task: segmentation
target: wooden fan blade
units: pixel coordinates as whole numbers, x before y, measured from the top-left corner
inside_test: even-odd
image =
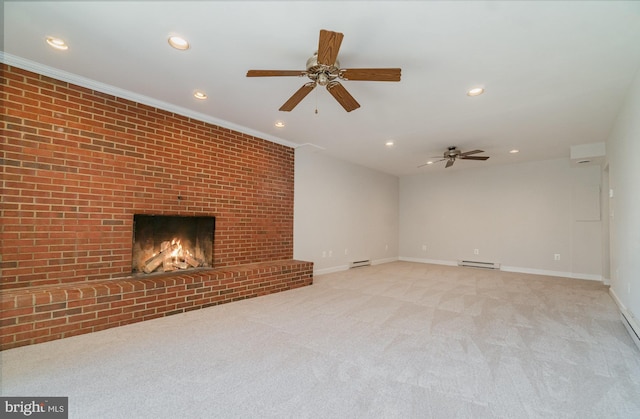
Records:
[[[472,151],[464,152],[459,154],[459,157],[467,156],[473,154],[481,153],[485,151],[481,150],[474,150]]]
[[[330,66],[333,66],[336,62],[341,43],[344,35],[341,33],[324,30],[320,30],[319,42],[317,60],[319,64]]]
[[[489,156],[463,156],[458,158],[462,159],[477,160],[485,160],[489,159]]]
[[[303,99],[315,88],[316,84],[315,82],[310,82],[305,84],[288,99],[279,109],[281,111],[291,111]]]
[[[262,77],[283,76],[305,76],[308,72],[301,70],[248,70],[246,77]]]
[[[346,80],[361,81],[387,81],[396,82],[400,81],[401,75],[401,68],[363,68],[361,69],[345,69],[341,70],[340,75],[341,78]]]
[[[344,87],[343,85],[338,82],[334,81],[327,85],[327,89],[332,96],[340,103],[347,112],[350,112],[360,107],[359,103],[354,99]]]
[[[445,167],[446,168],[448,168],[454,164],[454,159],[449,159],[446,164]]]

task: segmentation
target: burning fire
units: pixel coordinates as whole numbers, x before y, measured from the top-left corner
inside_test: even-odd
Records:
[[[171,256],[175,259],[180,258],[182,257],[183,249],[180,240],[173,239],[171,243],[171,244],[174,249],[171,254]]]
[[[180,240],[175,238],[170,241],[166,241],[162,243],[160,253],[155,253],[143,263],[142,270],[146,273],[150,273],[158,270],[168,272],[178,269],[186,269],[193,268],[205,265],[203,261],[195,257],[191,251],[183,247]]]

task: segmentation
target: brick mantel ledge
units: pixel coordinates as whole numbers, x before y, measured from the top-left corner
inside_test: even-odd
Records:
[[[259,296],[310,285],[313,281],[313,263],[295,260],[283,260],[230,267],[159,275],[152,275],[143,278],[133,277],[111,280],[81,282],[48,286],[3,290],[1,297],[0,350],[8,349],[87,333],[230,302]]]

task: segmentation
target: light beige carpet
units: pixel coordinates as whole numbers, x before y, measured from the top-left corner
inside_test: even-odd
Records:
[[[640,353],[625,330],[606,287],[596,282],[404,262],[396,262],[316,277],[314,286],[81,336],[2,352],[2,396],[69,396],[70,418],[571,418],[640,418]]]

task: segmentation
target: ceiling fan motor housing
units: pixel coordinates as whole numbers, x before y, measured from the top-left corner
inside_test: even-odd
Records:
[[[326,85],[330,82],[339,77],[340,73],[339,63],[338,59],[333,65],[330,66],[318,63],[317,51],[313,56],[308,59],[306,64],[307,76],[313,81],[322,86]]]
[[[455,148],[457,147],[449,147],[447,151],[443,153],[445,154],[442,156],[446,159],[454,159],[456,158],[460,155],[460,151]]]

